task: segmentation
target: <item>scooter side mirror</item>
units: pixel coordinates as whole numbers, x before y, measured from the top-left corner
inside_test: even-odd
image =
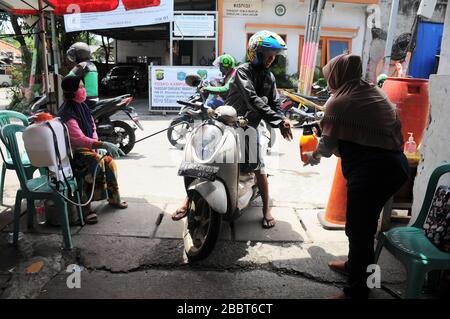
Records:
[[[196,87],[201,83],[202,79],[198,74],[190,74],[186,76],[185,81],[186,84],[191,87]]]

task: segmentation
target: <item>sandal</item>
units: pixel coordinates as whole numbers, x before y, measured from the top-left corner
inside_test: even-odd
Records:
[[[273,228],[276,224],[277,223],[272,223],[271,225],[271,222],[275,221],[275,218],[269,218],[269,219],[265,217],[263,217],[262,222],[262,227],[266,229]]]
[[[91,211],[89,212],[88,212],[84,219],[86,224],[96,224],[98,221],[98,217],[96,213],[92,211]]]
[[[173,213],[171,217],[173,221],[178,221],[186,217],[188,210],[188,208],[182,207],[180,208],[179,208]]]
[[[122,209],[126,209],[128,207],[128,203],[124,201],[123,201],[116,203],[112,203],[110,202],[109,204],[114,207],[117,208]]]

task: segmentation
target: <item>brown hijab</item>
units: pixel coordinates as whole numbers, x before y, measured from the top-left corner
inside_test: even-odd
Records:
[[[385,94],[377,87],[362,80],[362,63],[359,55],[345,54],[333,58],[323,69],[324,75],[333,94],[326,104],[325,116],[322,121],[323,134],[332,138],[353,142],[358,144],[392,150],[401,150],[403,143],[401,131],[401,124],[395,106],[390,102]]]

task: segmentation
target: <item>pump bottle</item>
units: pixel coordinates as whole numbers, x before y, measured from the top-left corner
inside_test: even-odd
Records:
[[[304,164],[305,163],[309,160],[308,159],[306,155],[302,154],[306,152],[311,152],[316,150],[318,143],[318,139],[315,135],[313,131],[313,126],[311,125],[304,125],[303,132],[299,142],[299,145],[301,160]]]

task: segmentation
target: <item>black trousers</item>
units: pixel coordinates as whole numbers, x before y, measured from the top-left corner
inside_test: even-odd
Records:
[[[374,262],[374,238],[377,230],[379,215],[386,201],[398,191],[408,178],[408,163],[403,153],[399,152],[382,158],[359,162],[355,165],[346,165],[345,169],[343,157],[343,169],[347,182],[347,201],[346,224],[345,232],[349,240],[349,250],[347,268],[349,275],[348,285],[344,290],[345,294],[352,298],[367,298],[370,291],[366,283],[368,275],[367,267]]]

